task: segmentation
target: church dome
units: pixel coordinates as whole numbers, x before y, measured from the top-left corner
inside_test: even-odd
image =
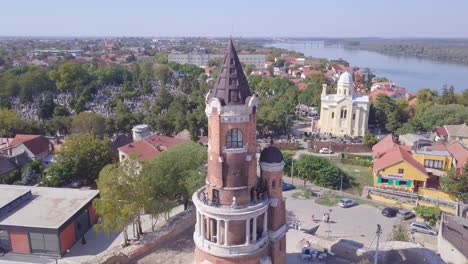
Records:
[[[353,82],[352,75],[347,71],[345,71],[345,72],[341,74],[339,79],[338,82],[339,83],[343,83],[347,84],[345,83],[352,84]]]
[[[260,162],[269,163],[280,163],[284,160],[281,151],[277,148],[273,146],[269,146],[263,150],[260,155]]]

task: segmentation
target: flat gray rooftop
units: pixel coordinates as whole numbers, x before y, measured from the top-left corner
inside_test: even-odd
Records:
[[[1,188],[5,185],[0,185],[0,208],[1,208],[7,205],[17,198],[23,195],[29,191],[31,189],[29,188],[5,188]]]
[[[0,226],[17,226],[43,228],[57,229],[94,198],[98,195],[99,191],[95,190],[85,190],[66,188],[36,187],[30,186],[5,185],[0,185],[0,205],[12,200],[30,190],[33,196],[28,200],[23,202],[8,213],[4,215],[0,215]]]

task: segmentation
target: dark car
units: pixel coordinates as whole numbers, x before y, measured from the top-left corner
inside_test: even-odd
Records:
[[[398,209],[396,208],[391,207],[387,207],[382,210],[382,215],[386,216],[387,217],[395,217],[397,215],[398,211]]]
[[[283,182],[282,183],[282,189],[283,191],[287,191],[292,190],[296,188],[294,185]]]
[[[398,213],[397,217],[403,220],[407,220],[415,217],[415,216],[412,212],[407,210],[402,209],[398,211]]]

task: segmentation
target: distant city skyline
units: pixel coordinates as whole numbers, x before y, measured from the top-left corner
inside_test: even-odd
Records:
[[[160,1],[140,0],[128,1],[92,0],[70,1],[48,0],[36,1],[32,0],[12,1],[0,0],[2,11],[0,18],[0,36],[54,36],[58,37],[73,36],[77,37],[136,36],[152,36],[156,37],[169,36],[180,37],[184,36],[223,37],[231,35],[235,37],[372,37],[395,38],[468,38],[468,24],[465,12],[468,8],[468,1],[460,0],[437,1],[433,0],[415,0],[411,1],[399,0],[384,0],[380,1],[366,0],[348,1],[344,0],[328,1],[323,0],[311,1],[303,0],[289,1],[251,1],[243,0],[218,2],[206,0],[191,1],[187,0]]]

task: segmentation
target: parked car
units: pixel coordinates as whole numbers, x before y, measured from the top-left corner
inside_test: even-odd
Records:
[[[325,148],[323,148],[319,150],[319,153],[322,154],[332,154],[334,153],[331,149]]]
[[[294,185],[288,183],[282,182],[282,189],[283,191],[287,191],[292,190],[296,188]]]
[[[398,211],[397,217],[403,220],[407,220],[412,218],[416,216],[411,212],[411,211],[403,209],[402,209]]]
[[[339,201],[338,205],[343,208],[347,208],[352,206],[356,204],[355,203],[354,201],[350,199],[344,198]]]
[[[433,228],[425,223],[417,222],[411,222],[410,225],[410,232],[418,232],[432,235],[436,236],[438,233],[438,231],[433,229]]]
[[[396,208],[391,207],[387,207],[382,210],[382,215],[386,216],[387,217],[395,217],[397,215],[398,211],[398,209]]]

